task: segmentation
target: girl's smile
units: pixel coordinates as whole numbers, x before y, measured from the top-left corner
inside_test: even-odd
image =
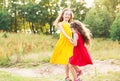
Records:
[[[71,16],[71,13],[69,11],[65,11],[63,15],[63,19],[66,21],[70,21],[69,20]]]

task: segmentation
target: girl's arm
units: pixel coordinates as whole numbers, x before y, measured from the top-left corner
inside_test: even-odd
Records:
[[[59,30],[63,33],[64,36],[70,40],[71,40],[71,37],[67,35],[63,28],[61,23],[58,23]]]
[[[70,41],[74,46],[78,46],[77,45],[78,36],[77,33],[74,33],[74,37],[72,41],[71,39]]]

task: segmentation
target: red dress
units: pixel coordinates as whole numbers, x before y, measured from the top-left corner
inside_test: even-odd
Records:
[[[73,52],[73,56],[71,58],[70,56],[69,62],[70,64],[80,66],[84,66],[89,64],[93,64],[90,56],[87,49],[84,44],[84,42],[81,35],[78,33],[78,35],[77,46],[74,46]]]

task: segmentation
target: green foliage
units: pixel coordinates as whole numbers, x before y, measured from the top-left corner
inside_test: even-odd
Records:
[[[5,32],[2,37],[7,38],[8,36],[6,32]]]
[[[94,3],[94,7],[91,8],[87,13],[86,18],[85,16],[85,20],[84,22],[88,25],[94,36],[95,37],[109,37],[110,35],[110,28],[116,16],[116,12],[117,14],[119,10],[118,11],[119,3],[120,1],[118,0],[95,0]]]
[[[68,3],[67,5],[66,0],[61,0],[60,7],[64,8],[68,7]]]
[[[110,29],[110,35],[113,40],[119,40],[120,42],[120,11],[117,16]]]
[[[39,22],[43,25],[45,26],[46,23],[49,23],[50,27],[48,28],[50,29],[49,33],[52,34],[53,25],[53,21],[57,18],[59,9],[58,2],[58,0],[51,0],[53,1],[49,0],[41,0],[38,5],[39,5],[39,10],[40,8],[39,12],[38,16],[39,14]]]
[[[50,27],[49,26],[49,31],[47,33],[53,34],[52,33],[54,30],[53,25],[53,21],[57,18],[59,10],[68,7],[72,6],[71,7],[72,9],[75,14],[75,19],[82,20],[84,19],[86,11],[84,10],[86,9],[83,3],[79,2],[78,4],[76,1],[77,0],[67,0],[69,1],[64,0],[58,1],[60,0],[40,0],[39,2],[35,2],[35,0],[9,0],[8,3],[9,3],[7,9],[9,13],[10,16],[11,14],[11,26],[10,31],[14,31],[17,32],[19,30],[23,30],[21,29],[27,30],[29,28],[33,32],[39,31],[41,29],[46,29],[47,28],[42,28],[43,26],[46,27],[45,24],[48,23],[49,23]],[[68,4],[70,3],[76,3],[74,4]],[[25,24],[28,23],[29,23],[29,25]],[[40,31],[43,32],[47,30],[45,30],[44,31]],[[0,2],[3,3],[3,2],[4,1]],[[18,2],[20,1],[21,3]],[[77,11],[79,12],[76,12]],[[36,25],[37,24],[39,25]]]
[[[70,7],[72,10],[74,15],[74,19],[77,20],[83,21],[85,18],[87,11],[88,13],[89,8],[88,8],[84,5],[86,4],[85,1],[81,1],[77,2],[77,0],[69,0],[72,1],[70,2],[75,4],[72,4],[71,3]]]
[[[52,34],[53,38],[57,38],[58,39],[59,38],[59,34],[58,33],[54,33]]]
[[[94,0],[94,6],[90,7],[92,8],[88,8],[84,5],[86,5],[85,0],[38,0],[38,2],[35,1],[37,0],[9,0],[6,2],[5,0],[1,0],[0,3],[0,24],[0,29],[5,31],[8,30],[18,32],[16,31],[26,30],[30,30],[35,33],[42,33],[46,32],[50,34],[52,34],[53,31],[55,31],[53,27],[53,23],[54,21],[57,17],[60,10],[67,7],[72,9],[72,10],[74,14],[74,18],[83,22],[85,18],[86,24],[88,24],[95,37],[109,37],[110,32],[109,32],[111,24],[114,20],[116,17],[116,15],[119,11],[119,5],[120,1],[118,0]],[[42,27],[46,27],[46,23],[47,23],[50,25],[48,29]],[[6,6],[4,5],[5,3],[9,5]],[[87,16],[86,14],[87,12]],[[49,32],[48,30],[49,28]]]
[[[101,9],[104,5],[105,6],[111,15],[113,19],[114,20],[116,16],[117,15],[115,15],[117,10],[117,6],[119,6],[120,0],[95,0],[94,2],[96,7],[101,7]]]
[[[40,56],[39,59],[40,62],[48,63],[50,61],[50,57],[46,56]]]
[[[90,9],[85,6],[85,3],[86,5],[85,0],[80,1],[76,0],[62,0],[60,4],[60,6],[63,10],[63,8],[67,8],[67,7],[71,9],[72,10],[74,15],[74,19],[77,20],[83,21],[85,17],[86,13],[86,12]],[[73,5],[73,3],[74,3],[74,4]]]
[[[50,26],[47,22],[45,25],[45,26],[42,27],[43,31],[43,33],[46,33],[46,35],[49,31]]]
[[[0,30],[7,31],[9,30],[10,26],[10,14],[9,16],[8,12],[5,11],[4,13],[1,9],[0,11]]]
[[[85,24],[87,24],[92,32],[94,37],[109,37],[109,31],[112,21],[111,16],[106,8],[107,7],[102,7],[104,8],[94,8],[90,9],[90,11],[86,14],[85,21],[84,20]]]
[[[38,18],[37,19],[37,14],[36,13],[39,9],[36,4],[31,4],[33,3],[29,4],[28,4],[26,8],[27,8],[27,13],[26,20],[33,23],[37,22]]]
[[[5,66],[8,65],[9,59],[6,57],[0,57],[0,64],[1,66]]]

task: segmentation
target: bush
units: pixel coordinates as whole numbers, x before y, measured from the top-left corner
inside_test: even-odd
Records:
[[[6,32],[5,32],[2,37],[7,38],[8,36]]]
[[[54,37],[52,38],[57,38],[58,39],[59,38],[59,34],[55,33],[51,35]]]
[[[0,10],[0,30],[8,31],[10,26],[10,15],[6,12],[2,12],[2,10]]]
[[[110,36],[112,39],[113,40],[119,40],[120,42],[120,11],[117,15],[117,16],[110,29]]]
[[[9,61],[10,60],[6,57],[2,57],[2,59],[0,56],[0,64],[1,66],[5,66],[8,65]]]

